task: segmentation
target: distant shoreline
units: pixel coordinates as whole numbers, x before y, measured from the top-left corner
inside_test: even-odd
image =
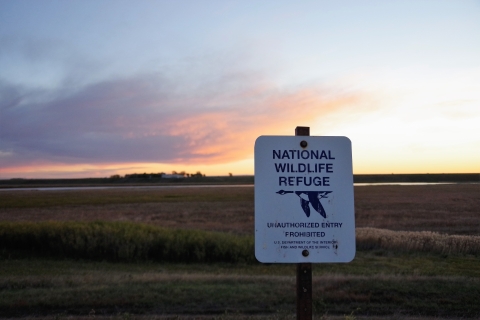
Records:
[[[369,183],[392,182],[410,182],[408,183],[418,182],[480,182],[480,173],[447,173],[443,174],[360,174],[354,175],[354,183]]]
[[[77,186],[81,187],[94,186],[123,186],[180,185],[196,185],[200,184],[205,185],[230,185],[235,184],[239,185],[248,184],[254,184],[254,175],[230,176],[194,177],[169,179],[163,178],[156,178],[146,175],[145,177],[127,178],[93,178],[71,179],[16,179],[0,180],[0,188],[19,188],[42,187],[54,187]],[[440,183],[444,182],[451,183],[463,183],[480,182],[480,173],[447,173],[443,174],[358,174],[354,175],[354,183]]]

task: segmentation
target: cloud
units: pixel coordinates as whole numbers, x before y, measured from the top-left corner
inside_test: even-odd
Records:
[[[174,79],[158,74],[147,74],[126,78],[98,82],[78,88],[65,86],[57,89],[34,90],[6,83],[0,83],[0,161],[2,168],[50,164],[64,164],[155,163],[202,164],[223,163],[247,158],[252,154],[254,141],[257,136],[264,134],[292,134],[296,125],[309,125],[322,116],[337,112],[363,112],[357,108],[364,97],[358,94],[328,92],[317,86],[285,89],[274,86],[262,75],[231,72],[196,84],[183,78]]]

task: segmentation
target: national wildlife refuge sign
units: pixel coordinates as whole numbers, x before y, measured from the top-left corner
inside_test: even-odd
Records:
[[[255,143],[255,257],[262,263],[323,263],[350,262],[355,257],[355,230],[352,155],[351,141],[347,137],[333,136],[259,136]]]

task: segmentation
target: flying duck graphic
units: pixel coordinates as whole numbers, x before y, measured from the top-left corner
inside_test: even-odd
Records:
[[[310,215],[310,203],[314,209],[321,215],[326,219],[326,213],[320,201],[320,199],[329,197],[327,196],[333,191],[292,191],[278,190],[277,194],[283,195],[291,193],[295,193],[300,198],[300,202],[301,206],[307,217],[311,216]]]

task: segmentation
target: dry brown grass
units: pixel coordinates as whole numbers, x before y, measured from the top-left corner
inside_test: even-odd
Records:
[[[222,231],[241,234],[253,234],[254,215],[253,188],[214,188],[196,189],[180,188],[169,190],[135,190],[131,189],[84,191],[80,193],[23,191],[21,195],[11,192],[0,192],[0,221],[91,221],[96,220],[140,222],[168,227]],[[373,255],[363,258],[359,256],[349,270],[361,270],[350,274],[337,270],[314,277],[314,286],[317,291],[316,302],[330,297],[327,310],[337,310],[336,315],[318,314],[318,319],[423,319],[447,319],[436,307],[453,315],[467,315],[475,314],[469,308],[477,304],[479,282],[475,276],[464,276],[464,270],[476,268],[476,259],[459,259],[448,262],[451,257],[440,257],[460,270],[444,275],[434,268],[420,268],[417,255],[410,259],[385,257],[385,268],[375,260],[371,262]],[[355,200],[357,235],[360,244],[373,247],[433,251],[442,253],[457,252],[471,253],[472,247],[478,253],[480,233],[480,185],[430,185],[426,186],[397,186],[355,187]],[[275,285],[277,294],[293,290],[294,277],[267,273],[235,274],[230,271],[200,273],[196,270],[167,272],[148,271],[142,272],[99,270],[91,271],[80,270],[72,275],[42,275],[32,276],[30,272],[0,279],[0,287],[33,286],[35,291],[30,297],[59,293],[56,297],[61,301],[63,290],[87,290],[94,297],[97,289],[103,288],[97,299],[114,300],[125,292],[137,292],[139,297],[145,295],[154,297],[164,284],[181,283],[202,293],[211,287],[217,291],[222,286],[202,286],[197,283],[215,284],[228,282],[261,285],[264,290]],[[96,315],[100,319],[295,319],[294,315],[289,312],[264,315],[230,314],[210,316],[182,315],[136,315],[121,313],[103,317]],[[80,198],[106,197],[113,200],[98,204],[87,201],[75,203],[22,208],[2,206],[2,197],[16,197],[16,201],[26,201],[31,197],[47,196],[61,199],[73,195]],[[355,310],[355,305],[369,306],[369,298],[380,302],[378,314],[392,313],[388,316],[366,316],[368,311],[362,310],[358,316],[342,310]],[[264,301],[256,293],[253,299],[249,288],[247,293],[235,294],[235,301]],[[80,317],[58,313],[47,318],[90,319],[95,315]],[[407,314],[428,314],[437,316],[430,318],[417,317],[395,313],[405,308]],[[373,275],[361,273],[363,263],[368,263],[368,269],[383,271]],[[382,273],[391,266],[398,271]],[[148,293],[144,291],[154,284],[159,284]],[[409,263],[411,267],[403,269],[398,267]],[[207,303],[211,293],[205,293]],[[125,203],[125,198],[134,199]],[[23,289],[16,288],[15,294]],[[111,291],[115,293],[104,298]],[[458,305],[464,305],[464,312]]]
[[[144,223],[168,227],[188,229],[196,229],[229,232],[240,234],[248,234],[253,233],[253,204],[249,201],[239,201],[226,203],[218,202],[158,203],[116,204],[97,206],[92,205],[82,206],[56,207],[44,208],[16,208],[0,210],[0,220],[5,221],[92,221],[98,220],[115,221],[127,221]]]
[[[402,251],[406,252],[410,251],[431,252],[446,254],[469,254],[476,255],[480,254],[480,236],[453,235],[441,234],[429,231],[414,232],[410,231],[393,231],[384,229],[368,228],[356,228],[357,248],[370,249],[392,249],[396,251]]]
[[[253,234],[253,188],[249,187],[229,188],[221,188],[182,188],[160,189],[112,189],[69,191],[16,191],[12,192],[0,191],[0,197],[15,197],[17,202],[26,201],[31,197],[45,196],[62,198],[71,197],[73,192],[80,198],[85,199],[85,203],[53,206],[20,208],[22,207],[4,208],[0,207],[0,221],[93,221],[97,220],[114,221],[127,221],[144,223],[167,227],[228,232],[239,234]],[[106,203],[90,204],[92,199],[100,195],[112,200]],[[130,203],[124,203],[124,198],[130,198]]]
[[[480,184],[454,184],[450,185],[389,186],[378,186],[356,187],[355,194],[356,228],[370,227],[393,230],[410,231],[430,231],[451,234],[480,235]]]
[[[0,208],[0,221],[91,221],[96,220],[140,222],[168,227],[220,231],[241,234],[253,234],[254,226],[254,211],[253,188],[244,187],[240,188],[186,188],[164,189],[113,189],[75,192],[82,198],[104,196],[112,199],[112,203],[98,204],[76,204],[28,208]],[[375,186],[355,187],[356,228],[368,227],[401,231],[429,231],[449,234],[470,235],[480,235],[480,184],[454,184],[448,185],[396,186]],[[41,191],[10,192],[2,191],[0,197],[21,197],[25,198],[51,195],[55,193],[60,197],[68,196],[73,191]],[[124,203],[120,200],[128,197],[134,200],[130,203]]]

